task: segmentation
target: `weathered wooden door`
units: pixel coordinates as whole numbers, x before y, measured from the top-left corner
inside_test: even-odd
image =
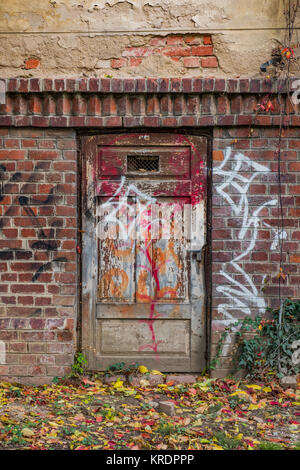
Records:
[[[205,244],[206,192],[206,161],[207,143],[204,137],[156,133],[108,135],[83,137],[83,220],[82,277],[83,349],[89,360],[89,368],[101,370],[117,362],[138,363],[163,371],[201,371],[205,365],[205,296],[202,248]]]

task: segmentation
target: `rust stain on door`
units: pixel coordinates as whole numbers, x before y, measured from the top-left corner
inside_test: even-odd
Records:
[[[206,161],[207,143],[204,137],[143,133],[145,134],[106,135],[83,138],[84,159],[83,204],[83,347],[89,358],[90,368],[102,370],[114,362],[142,363],[152,368],[168,371],[201,371],[204,366],[205,334],[204,293],[204,272],[201,251],[205,243],[206,185]]]

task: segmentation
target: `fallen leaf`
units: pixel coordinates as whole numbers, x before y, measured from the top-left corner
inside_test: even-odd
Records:
[[[30,430],[32,429],[27,428],[23,428],[21,432],[24,437],[28,437],[29,438],[34,436],[35,435],[34,431]]]

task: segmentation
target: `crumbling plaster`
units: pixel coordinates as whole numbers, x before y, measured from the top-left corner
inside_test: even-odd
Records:
[[[219,66],[212,74],[216,76],[259,76],[259,65],[268,60],[273,46],[283,41],[284,31],[275,28],[284,27],[283,0],[212,0],[208,1],[190,0],[80,0],[0,0],[0,58],[1,76],[11,77],[18,76],[67,76],[90,75],[101,76],[109,74],[115,77],[126,76],[187,76],[212,75],[211,70],[188,69],[170,58],[157,54],[145,58],[141,64],[111,70],[109,60],[121,57],[125,47],[144,46],[156,35],[201,33],[212,34],[214,53],[218,59]],[[29,56],[40,59],[40,66],[33,70],[25,70],[24,62]]]

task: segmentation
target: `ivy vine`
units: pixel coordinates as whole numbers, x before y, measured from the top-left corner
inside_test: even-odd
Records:
[[[300,360],[295,360],[296,346],[299,351],[300,339],[300,300],[293,300],[287,299],[282,302],[280,309],[267,308],[267,318],[259,315],[254,318],[246,318],[239,320],[225,328],[221,335],[217,345],[216,355],[210,365],[210,369],[215,369],[220,363],[222,352],[227,336],[234,333],[234,345],[235,352],[232,358],[231,367],[231,374],[240,370],[244,370],[247,376],[253,378],[265,379],[270,375],[280,377],[290,375],[297,375],[300,371]]]

